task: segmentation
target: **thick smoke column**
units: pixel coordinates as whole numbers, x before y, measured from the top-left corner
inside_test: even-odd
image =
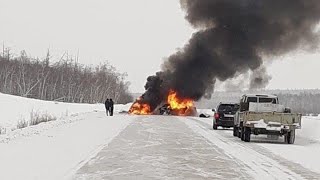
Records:
[[[234,77],[235,75],[262,68],[263,60],[277,56],[279,56],[298,49],[312,49],[317,47],[319,39],[319,33],[315,30],[320,18],[320,0],[181,0],[181,6],[186,12],[186,18],[192,26],[200,30],[195,33],[183,49],[170,56],[166,62],[162,65],[162,71],[153,76],[149,77],[146,87],[146,92],[143,96],[141,101],[149,103],[153,109],[164,100],[170,88],[177,91],[181,97],[186,97],[198,100],[204,96],[210,96],[213,91],[216,79],[223,81]],[[249,84],[252,87],[258,87],[267,82],[270,77],[263,72]]]

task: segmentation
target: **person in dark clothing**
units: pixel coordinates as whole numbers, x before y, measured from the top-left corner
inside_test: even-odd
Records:
[[[110,114],[110,101],[108,98],[105,102],[106,113],[108,117]]]
[[[111,117],[112,116],[113,116],[114,107],[114,103],[112,99],[110,99],[109,101],[109,105],[110,109],[109,107],[110,111],[111,112],[109,112]]]

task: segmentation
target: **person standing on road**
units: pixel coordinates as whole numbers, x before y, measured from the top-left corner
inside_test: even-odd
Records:
[[[114,103],[112,99],[110,99],[109,104],[110,112],[110,116],[113,116],[114,107]]]
[[[110,114],[110,101],[108,98],[105,102],[106,113],[108,117]]]

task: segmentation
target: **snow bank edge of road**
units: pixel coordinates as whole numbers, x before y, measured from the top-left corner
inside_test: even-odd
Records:
[[[0,164],[1,173],[0,174],[0,179],[24,179],[28,180],[39,179],[46,179],[50,180],[61,179],[70,179],[75,171],[94,156],[98,152],[104,147],[106,146],[128,126],[134,118],[131,116],[121,115],[117,115],[113,117],[106,117],[105,112],[93,112],[91,113],[85,113],[78,116],[75,121],[72,120],[62,125],[47,129],[29,137],[21,137],[7,143],[0,143],[0,158],[3,163]]]
[[[68,118],[71,116],[76,115],[80,113],[85,113],[99,111],[105,111],[104,104],[88,104],[72,103],[68,103],[53,101],[48,101],[23,97],[6,94],[0,93],[0,108],[1,112],[0,125],[0,131],[2,131],[6,134],[20,129],[21,128],[17,128],[19,122],[24,121],[29,124],[32,112],[40,116],[47,114],[56,118],[55,122],[56,121],[60,121],[62,119]],[[131,105],[131,103],[125,105],[117,104],[115,106],[115,114],[123,110],[128,110]]]

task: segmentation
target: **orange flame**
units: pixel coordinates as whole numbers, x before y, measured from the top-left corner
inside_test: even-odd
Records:
[[[189,98],[182,99],[178,98],[177,92],[170,90],[168,97],[167,102],[170,106],[171,109],[177,113],[177,115],[187,115],[192,108],[194,108],[194,101],[191,99],[187,99]]]
[[[136,102],[132,105],[129,111],[129,114],[142,115],[147,115],[151,114],[151,107],[147,104],[137,102],[141,99],[139,97]]]

